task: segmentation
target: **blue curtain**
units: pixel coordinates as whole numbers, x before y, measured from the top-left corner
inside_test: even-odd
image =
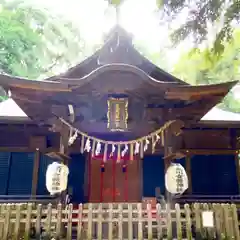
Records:
[[[9,173],[9,169],[11,157],[11,153],[9,152],[0,152],[0,195],[3,195],[7,194],[8,177]]]
[[[84,192],[85,186],[85,172],[86,160],[84,155],[80,154],[74,154],[72,155],[71,156],[71,160],[69,160],[69,176],[68,187],[72,189],[72,202],[77,203],[81,203],[85,202]]]
[[[49,195],[49,193],[46,188],[46,172],[48,165],[54,162],[55,160],[54,159],[42,154],[41,153],[39,165],[38,178],[37,191],[37,195]]]
[[[32,178],[34,158],[34,153],[12,153],[10,167],[10,173],[8,187],[8,194],[11,195],[19,195],[17,194],[24,195],[29,195],[31,194],[32,182]]]
[[[201,155],[191,157],[192,184],[193,194],[198,194],[221,195],[231,195],[238,194],[238,185],[236,172],[235,161],[235,155],[207,155],[209,156]]]
[[[160,155],[151,155],[149,156],[145,156],[143,160],[143,164],[142,168],[143,174],[143,196],[146,197],[155,197],[155,189],[156,187],[160,187],[161,192],[163,195],[165,191],[164,174],[164,161],[162,156]]]

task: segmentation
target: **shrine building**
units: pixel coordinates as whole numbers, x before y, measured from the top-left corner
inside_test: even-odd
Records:
[[[0,119],[0,195],[31,196],[49,195],[45,185],[45,177],[47,166],[54,161],[64,162],[69,168],[68,191],[72,196],[73,203],[88,202],[141,202],[144,197],[155,197],[158,193],[165,194],[164,174],[171,162],[180,163],[187,171],[190,188],[183,195],[219,196],[223,195],[234,196],[239,194],[240,178],[238,154],[239,148],[240,124],[233,122],[205,121],[200,119],[223,99],[237,82],[229,82],[211,85],[192,86],[166,72],[152,63],[138,52],[133,45],[131,35],[117,24],[109,33],[104,45],[91,56],[66,72],[40,81],[0,74],[0,84],[6,91],[11,93],[10,100],[15,102],[28,117],[19,119],[5,117]]]

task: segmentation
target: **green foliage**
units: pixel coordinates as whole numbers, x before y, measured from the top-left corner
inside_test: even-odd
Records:
[[[238,80],[240,79],[240,73],[239,69],[240,61],[240,31],[235,31],[233,35],[233,40],[230,42],[225,41],[224,46],[224,50],[221,56],[217,56],[211,53],[210,49],[202,49],[204,50],[196,49],[190,51],[190,52],[183,54],[179,61],[176,65],[173,73],[180,78],[189,83],[194,85],[207,84],[211,84],[224,82]],[[224,100],[220,105],[220,107],[233,112],[240,112],[240,100],[234,98],[233,94],[229,93]]]
[[[85,44],[80,37],[79,31],[73,25],[73,24],[62,16],[56,16],[45,9],[40,9],[32,5],[27,4],[27,2],[22,3],[21,1],[16,0],[14,1],[4,1],[0,7],[0,53],[0,71],[8,74],[15,75],[32,79],[40,78],[44,78],[62,70],[67,69],[84,56],[84,50]]]
[[[113,5],[114,6],[118,6],[124,1],[122,0],[107,0],[109,4]]]
[[[41,42],[39,41],[38,34],[31,29],[30,26],[24,24],[24,22],[20,21],[22,15],[22,11],[20,10],[14,12],[3,8],[0,14],[0,47],[1,45],[0,53],[0,70],[5,73],[21,76],[32,77],[37,77],[40,68],[39,61],[36,55],[38,47],[41,47]]]
[[[156,0],[156,3],[158,8],[162,8],[164,3],[164,0]]]
[[[212,47],[213,51],[217,54],[222,54],[224,47],[223,41],[232,39],[233,25],[239,21],[240,17],[240,5],[238,0],[189,0],[175,0],[163,1],[163,4],[159,4],[159,0],[156,0],[159,7],[164,10],[165,14],[172,19],[176,19],[184,8],[185,17],[187,13],[187,18],[185,22],[181,25],[173,32],[172,37],[173,40],[176,44],[180,41],[189,37],[194,38],[195,42],[199,44],[208,39],[208,35],[209,31],[208,26],[210,25],[214,27],[218,26],[215,36],[215,41]]]

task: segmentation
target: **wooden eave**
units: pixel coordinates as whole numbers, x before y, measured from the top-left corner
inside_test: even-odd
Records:
[[[66,83],[62,83],[53,81],[43,80],[45,81],[40,81],[32,80],[24,78],[16,77],[3,74],[1,74],[0,77],[0,85],[4,88],[10,90],[13,88],[16,89],[26,89],[42,91],[53,92],[67,92],[71,91]]]
[[[153,78],[140,69],[136,67],[130,65],[124,64],[110,64],[98,68],[86,76],[76,79],[63,78],[59,78],[58,81],[35,81],[17,77],[13,77],[8,75],[0,75],[0,85],[5,88],[22,89],[26,89],[39,91],[56,92],[71,92],[75,89],[83,86],[94,80],[103,73],[115,72],[119,74],[125,72],[131,73],[137,75],[140,81],[149,85],[149,88],[144,89],[149,93],[154,92],[159,89],[165,91],[165,95],[167,99],[185,99],[189,100],[189,98],[195,97],[195,98],[212,95],[226,95],[229,91],[238,81],[209,85],[195,86],[187,85],[183,85],[175,83],[171,83],[159,81]],[[99,78],[98,81],[102,81]]]
[[[177,86],[169,87],[169,88],[166,92],[166,98],[169,99],[176,99],[189,100],[193,99],[195,100],[200,99],[206,97],[211,97],[215,96],[220,98],[225,96],[231,89],[234,85],[236,85],[238,81],[231,81],[233,82],[229,82],[217,84],[194,86],[190,85],[182,86]]]
[[[158,113],[165,115],[167,119],[178,119],[183,117],[183,121],[191,118],[198,121],[205,114],[223,98],[236,83],[237,82],[232,82],[203,86],[193,86],[174,83],[161,82],[154,79],[141,70],[135,67],[123,64],[114,64],[112,65],[107,65],[99,68],[88,75],[80,79],[68,79],[63,82],[61,78],[57,81],[32,81],[27,79],[12,77],[5,75],[0,75],[0,85],[7,89],[11,90],[13,98],[17,103],[30,118],[34,119],[36,115],[42,119],[40,120],[46,120],[52,118],[52,106],[56,104],[51,99],[57,95],[62,93],[67,94],[62,106],[65,107],[69,104],[69,100],[78,104],[78,102],[73,99],[80,93],[91,94],[92,90],[91,88],[87,87],[90,82],[95,81],[101,81],[101,78],[96,78],[103,73],[107,73],[112,71],[117,73],[128,72],[136,75],[141,87],[140,89],[135,89],[127,92],[132,97],[139,96],[144,98],[148,101],[149,96],[153,94],[157,97],[166,99],[164,101],[181,101],[192,102],[192,103],[180,108],[176,107],[169,109],[152,109],[153,114],[157,115]],[[95,92],[102,94],[109,93],[102,90],[104,89],[95,89]],[[125,91],[125,85],[121,86]]]

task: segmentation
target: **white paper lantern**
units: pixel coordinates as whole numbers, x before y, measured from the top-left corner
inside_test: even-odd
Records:
[[[57,193],[61,193],[62,191],[66,190],[67,186],[69,170],[67,166],[66,165],[55,162],[54,162],[48,166],[46,173],[46,187],[50,194],[52,195]]]
[[[169,192],[172,194],[181,194],[188,189],[188,178],[185,170],[181,164],[179,164],[173,163],[175,164],[171,164],[167,170],[165,176],[165,186],[168,192]]]

